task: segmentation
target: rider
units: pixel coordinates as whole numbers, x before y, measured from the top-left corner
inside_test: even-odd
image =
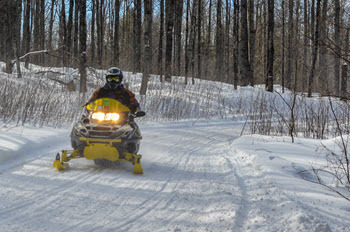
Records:
[[[131,113],[135,114],[134,113],[139,110],[139,103],[136,99],[134,93],[133,93],[122,84],[123,78],[123,73],[119,68],[115,67],[112,67],[108,69],[106,76],[106,84],[95,91],[89,101],[90,102],[97,100],[95,99],[104,98],[110,98],[115,99],[119,101],[123,104],[130,108],[131,112]]]

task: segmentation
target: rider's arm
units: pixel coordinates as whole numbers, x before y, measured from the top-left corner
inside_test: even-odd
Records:
[[[135,97],[135,94],[130,91],[131,90],[125,89],[128,94],[129,94],[130,98],[130,107],[128,107],[132,110],[131,111],[135,112],[139,110],[140,110],[140,106],[139,103]]]

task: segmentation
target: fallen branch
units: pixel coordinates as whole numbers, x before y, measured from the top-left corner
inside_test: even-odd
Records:
[[[61,75],[67,75],[64,73],[53,71],[49,70],[47,71],[40,71],[34,74],[44,74],[49,73]]]
[[[50,52],[54,52],[60,49],[63,46],[56,48],[58,49],[50,50],[42,50],[29,52],[22,56],[17,59],[20,60],[21,60],[25,58],[30,55],[46,54],[48,54]],[[14,60],[10,61],[14,63],[16,61]]]

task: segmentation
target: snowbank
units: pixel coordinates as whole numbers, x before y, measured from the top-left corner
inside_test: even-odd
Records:
[[[40,128],[37,128],[29,126],[20,126],[12,128],[2,128],[0,131],[0,169],[6,168],[12,164],[15,163],[31,160],[37,149],[45,147],[49,150],[51,146],[56,146],[60,143],[66,143],[69,139],[69,131],[66,129]]]
[[[337,194],[322,186],[313,182],[317,182],[316,178],[310,170],[311,166],[318,167],[326,165],[321,142],[328,146],[334,146],[334,140],[296,139],[295,143],[291,143],[291,138],[287,137],[275,137],[257,135],[243,136],[233,142],[231,148],[234,154],[237,154],[237,159],[242,168],[241,172],[247,175],[245,182],[253,189],[252,192],[247,191],[250,196],[250,205],[254,205],[255,210],[250,213],[251,222],[253,226],[247,227],[245,231],[265,231],[266,228],[275,228],[269,231],[278,231],[282,224],[289,231],[347,231],[350,227],[350,203]],[[325,177],[328,181],[332,181],[329,178]],[[338,187],[337,191],[342,191]]]

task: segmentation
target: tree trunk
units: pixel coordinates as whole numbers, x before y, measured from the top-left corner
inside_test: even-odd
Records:
[[[68,21],[67,28],[67,41],[66,45],[67,51],[69,54],[70,59],[71,61],[72,45],[72,38],[73,20],[73,16],[74,4],[74,0],[70,0],[69,11]],[[71,63],[70,61],[69,63]]]
[[[174,49],[175,55],[175,75],[181,75],[181,53],[182,48],[181,46],[182,28],[182,24],[183,4],[183,0],[177,0],[175,4],[175,16],[174,35],[175,41],[174,46],[175,44],[175,51]]]
[[[46,13],[45,6],[45,0],[40,0],[40,10],[39,27],[39,37],[40,45],[39,49],[42,50],[46,49],[45,48],[45,37],[46,39],[45,32],[45,11]],[[44,54],[41,54],[40,57],[40,62],[45,65],[45,59]],[[21,15],[20,11],[19,14],[20,15]]]
[[[340,33],[340,5],[339,0],[335,0],[335,13],[334,24],[335,28],[334,35],[335,46],[334,63],[334,76],[335,80],[334,82],[335,96],[339,96],[340,90],[340,57],[339,57],[341,53]]]
[[[285,83],[287,88],[290,89],[292,89],[291,80],[292,82],[292,71],[293,73],[292,67],[293,55],[293,51],[294,45],[293,47],[294,35],[294,2],[293,0],[289,0],[289,9],[288,28],[288,41],[287,56],[286,79],[285,78],[286,83]]]
[[[29,52],[30,50],[31,32],[30,27],[30,23],[31,5],[31,0],[26,0],[25,11],[24,21],[23,26],[23,39],[22,50],[22,54],[25,54]],[[29,57],[27,57],[25,61],[25,68],[29,69]],[[49,41],[51,39],[52,41],[52,27],[51,30],[51,37],[49,35]],[[56,0],[52,0],[53,2]],[[50,34],[50,29],[49,32]]]
[[[268,42],[267,62],[267,71],[266,86],[266,90],[270,92],[273,92],[273,84],[274,80],[273,71],[274,64],[273,66],[274,60],[274,0],[269,0],[268,3],[268,35],[267,40],[268,38],[267,44]]]
[[[12,61],[14,57],[14,44],[13,37],[14,37],[12,24],[15,20],[16,12],[16,3],[15,1],[11,1],[4,4],[6,5],[4,6],[6,10],[5,15],[6,13],[5,20],[5,41],[5,46],[6,53],[5,57],[6,63],[5,72],[9,74],[13,73],[13,65],[14,65]]]
[[[39,50],[40,40],[40,28],[39,30],[40,24],[40,20],[39,22],[40,16],[39,18],[40,12],[40,0],[35,0],[35,5],[34,22],[33,39],[33,49],[34,51],[38,51]],[[36,56],[34,56],[33,61],[34,63],[38,64],[38,57]]]
[[[309,33],[308,28],[309,24],[308,13],[308,1],[304,0],[304,37],[303,35],[304,41],[304,52],[303,57],[304,55],[303,65],[303,69],[302,73],[306,76],[308,76],[309,60],[308,50],[309,44]],[[300,91],[304,92],[306,91],[305,86],[306,88],[306,78],[303,78],[302,83],[302,90]]]
[[[323,0],[323,5],[321,19],[320,17],[319,32],[320,37],[319,40],[319,91],[322,93],[326,94],[330,93],[330,87],[328,84],[328,76],[327,57],[327,47],[326,43],[327,37],[326,32],[327,34],[327,28],[326,24],[327,16],[327,6],[328,8],[327,0]],[[340,89],[339,88],[339,61],[338,63],[338,88],[334,90]],[[337,94],[340,91],[336,91]],[[337,33],[335,30],[335,34]],[[337,66],[337,64],[334,65]]]
[[[188,82],[188,78],[189,64],[189,30],[189,24],[190,0],[187,0],[186,9],[186,24],[185,41],[185,83],[187,86]]]
[[[248,47],[249,41],[248,43],[247,13],[247,0],[242,0],[241,3],[241,31],[240,52],[240,61],[239,65],[240,69],[240,78],[243,86],[251,85],[251,77],[249,59],[249,51]]]
[[[344,60],[344,63],[342,67],[342,71],[341,86],[341,99],[346,100],[344,99],[348,99],[347,87],[348,73],[348,64],[346,60]],[[350,50],[349,51],[349,46],[350,28],[350,22],[348,22],[348,25],[346,33],[345,44],[345,54],[348,54],[349,54]],[[345,57],[346,59],[350,56],[348,55]]]
[[[141,25],[142,21],[141,14],[142,11],[141,0],[136,0],[136,36],[136,46],[135,50],[136,58],[135,63],[136,61],[135,71],[137,72],[141,72],[141,42],[142,30]]]
[[[296,5],[295,27],[295,37],[292,50],[294,51],[294,80],[293,89],[294,93],[296,92],[300,83],[298,76],[299,72],[298,73],[299,67],[298,69],[299,55],[299,38],[300,40],[299,31],[299,24],[300,6],[300,0],[297,0]]]
[[[80,69],[79,67],[80,75],[80,91],[81,93],[85,93],[87,92],[87,88],[86,84],[87,80],[86,65],[86,42],[87,38],[86,19],[86,1],[82,0],[80,3],[80,20],[79,29],[80,35],[79,33],[80,47]]]
[[[120,2],[119,0],[115,0],[115,17],[114,40],[114,66],[119,66],[119,30],[119,24],[120,16],[119,18],[120,10]]]
[[[166,81],[171,82],[172,59],[173,39],[173,34],[174,18],[175,4],[175,0],[166,0],[166,48],[165,67],[166,67],[165,78]]]
[[[92,8],[91,25],[91,33],[90,31],[91,37],[91,55],[90,66],[94,67],[95,61],[95,22],[96,16],[96,0],[92,0]]]
[[[249,81],[253,87],[255,82],[254,79],[254,64],[255,46],[255,36],[254,17],[254,0],[250,0],[252,1],[249,1],[249,54],[250,62],[249,60],[250,66],[250,79]],[[268,45],[270,41],[268,39]]]
[[[101,47],[102,41],[101,32],[102,28],[101,15],[101,9],[100,11],[101,5],[101,0],[96,0],[96,23],[97,41],[97,67],[102,69],[102,45]]]
[[[202,57],[201,50],[201,36],[202,18],[202,0],[198,0],[198,21],[197,28],[198,32],[197,52],[197,63],[198,61],[197,70],[197,78],[202,79],[201,72],[201,55]]]
[[[321,0],[317,0],[316,19],[316,24],[315,33],[313,37],[314,38],[313,43],[313,58],[311,70],[308,83],[308,97],[311,97],[313,88],[312,87],[314,83],[314,75],[316,66],[317,58],[319,43],[319,32],[320,16]]]
[[[63,0],[61,2],[60,22],[60,39],[59,43],[61,48],[61,52],[62,66],[65,67],[67,66],[66,54],[67,34],[66,20],[65,1]]]
[[[222,0],[218,0],[217,3],[217,16],[216,35],[216,79],[214,80],[218,81],[222,81],[223,79],[223,37],[222,18]]]
[[[225,71],[224,75],[225,77],[224,81],[227,83],[229,83],[230,65],[230,25],[230,21],[231,15],[230,11],[231,11],[229,3],[229,0],[226,0],[226,10],[225,29],[225,34],[224,38],[225,42],[225,64]]]
[[[208,21],[207,36],[207,44],[205,54],[205,73],[204,75],[207,80],[208,78],[208,73],[210,61],[210,55],[211,37],[211,26],[212,6],[212,0],[210,0],[209,3],[209,13],[208,17],[209,17]]]
[[[238,61],[239,53],[239,10],[239,2],[240,1],[236,0],[234,2],[234,12],[233,33],[234,31],[233,38],[233,61],[234,81],[234,89],[237,89],[238,85],[238,67],[239,59]]]
[[[145,24],[144,35],[144,61],[143,74],[141,86],[140,91],[140,95],[146,95],[148,82],[152,64],[152,23],[153,9],[153,5],[152,0],[144,0],[144,20]]]
[[[78,45],[79,41],[79,12],[80,0],[75,0],[74,20],[74,30],[73,43],[73,47],[74,61],[75,66],[77,66],[76,63],[77,65],[76,58],[77,60],[79,56],[78,55],[79,49]]]
[[[191,23],[190,40],[189,38],[190,43],[190,47],[189,51],[191,54],[191,66],[192,84],[196,83],[195,82],[194,80],[195,74],[195,54],[196,36],[196,32],[197,26],[196,28],[197,20],[197,13],[196,15],[198,4],[198,0],[194,0],[193,2],[193,6],[191,14]]]
[[[282,44],[281,67],[281,79],[282,91],[284,94],[285,88],[285,2],[286,1],[282,0]]]
[[[160,80],[162,83],[163,79],[163,77],[162,79],[164,73],[163,68],[163,46],[164,28],[164,0],[160,0],[160,31],[159,35],[158,58],[158,73],[160,76]]]

